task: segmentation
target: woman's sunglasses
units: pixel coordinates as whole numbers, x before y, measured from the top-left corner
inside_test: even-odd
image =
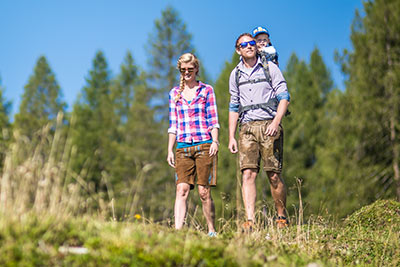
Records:
[[[256,41],[252,40],[253,41],[243,42],[238,45],[238,46],[243,49],[247,47],[248,45],[253,46],[257,45],[256,44]]]
[[[184,73],[189,72],[190,73],[194,72],[194,68],[180,68],[180,72],[184,74]]]

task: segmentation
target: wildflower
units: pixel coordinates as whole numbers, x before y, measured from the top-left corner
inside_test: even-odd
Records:
[[[139,214],[135,214],[134,216],[137,220],[141,219],[141,215]]]

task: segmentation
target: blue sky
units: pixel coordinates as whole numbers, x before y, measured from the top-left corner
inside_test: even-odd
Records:
[[[352,23],[356,9],[362,9],[362,0],[345,0],[325,1],[317,0],[255,1],[203,0],[199,1],[187,0],[108,1],[104,0],[58,0],[1,0],[0,5],[0,73],[5,98],[13,103],[13,114],[17,112],[24,87],[33,71],[37,58],[42,55],[46,57],[62,89],[63,95],[70,109],[84,85],[96,51],[103,50],[113,75],[118,74],[119,68],[127,51],[131,51],[137,64],[143,68],[147,68],[147,57],[145,48],[149,35],[154,29],[154,21],[161,17],[161,11],[170,5],[176,9],[188,30],[193,36],[193,44],[202,63],[211,78],[216,79],[220,73],[226,61],[231,59],[235,39],[239,34],[251,31],[255,26],[264,25],[270,30],[272,42],[279,52],[280,67],[284,70],[291,54],[295,52],[299,58],[308,61],[313,48],[318,47],[331,73],[337,87],[343,89],[343,77],[338,66],[334,61],[334,50],[351,49],[350,35]]]

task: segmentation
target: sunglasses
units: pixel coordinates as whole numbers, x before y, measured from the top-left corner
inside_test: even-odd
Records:
[[[184,73],[189,72],[190,73],[194,72],[194,68],[180,68],[180,72],[184,74]]]
[[[247,47],[248,45],[253,46],[257,45],[256,44],[256,41],[252,40],[253,41],[243,42],[238,45],[238,46],[243,49]]]

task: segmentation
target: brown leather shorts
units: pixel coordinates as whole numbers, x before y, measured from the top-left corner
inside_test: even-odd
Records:
[[[186,183],[190,184],[190,188],[193,189],[195,184],[195,178],[197,175],[197,184],[205,186],[216,186],[217,178],[217,155],[210,157],[209,155],[210,143],[204,143],[204,144],[183,148],[176,149],[176,168],[175,166],[176,175],[175,179],[177,184],[182,183]]]
[[[264,171],[272,171],[278,173],[282,173],[283,151],[283,129],[280,124],[278,132],[275,136],[267,136],[265,133],[268,126],[273,120],[266,120],[264,121],[252,121],[245,123],[240,126],[239,137],[239,158],[240,170],[242,171],[249,168],[260,170],[260,160],[262,157]]]

